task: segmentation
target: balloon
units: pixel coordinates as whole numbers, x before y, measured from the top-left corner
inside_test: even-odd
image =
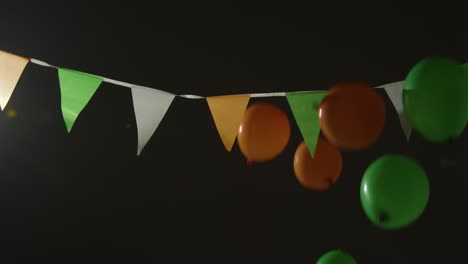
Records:
[[[252,105],[246,110],[243,119],[239,128],[238,139],[240,150],[247,159],[248,163],[259,162],[265,162],[273,159],[279,155],[284,150],[288,143],[290,136],[290,125],[289,120],[284,111],[274,104],[265,102],[260,102]]]
[[[410,71],[405,80],[402,95],[404,110],[407,117],[414,129],[417,131],[427,140],[434,143],[442,143],[461,135],[468,120],[468,76],[462,67],[454,60],[442,57],[429,57],[417,63]]]
[[[336,85],[330,89],[325,97],[321,102],[319,109],[319,120],[322,131],[326,138],[333,144],[342,149],[351,151],[360,150],[366,148],[375,142],[383,129],[385,124],[385,105],[383,100],[379,93],[373,88],[365,83],[357,82],[344,82]]]
[[[305,142],[300,143],[296,151],[293,162],[295,175],[301,185],[308,189],[319,191],[325,190],[332,186],[336,182],[340,175],[342,170],[342,157],[340,151],[334,146],[324,139],[320,137],[317,142],[316,151],[313,158],[312,158]]]
[[[464,77],[465,95],[464,93],[465,98],[464,101],[467,102],[468,100],[468,67],[468,63],[463,63],[465,64],[460,65],[464,73],[465,79]],[[468,104],[465,104],[466,121],[466,125],[468,122]]]
[[[416,220],[423,212],[427,204],[429,197],[429,182],[424,170],[413,160],[405,156],[393,154],[383,156],[373,162],[366,170],[361,183],[360,194],[362,205],[367,216],[374,224],[383,229],[398,229],[407,226]]]
[[[333,250],[328,252],[321,256],[317,262],[317,264],[357,264],[356,260],[346,252],[339,250]]]

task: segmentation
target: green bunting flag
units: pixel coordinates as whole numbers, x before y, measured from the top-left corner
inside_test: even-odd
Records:
[[[80,113],[87,104],[95,92],[102,82],[102,78],[94,76],[84,73],[72,70],[59,68],[58,71],[61,95],[61,104],[63,117],[67,128],[67,131],[70,132],[76,119]]]
[[[318,116],[318,107],[322,99],[326,96],[326,92],[294,92],[286,94],[287,99],[302,135],[312,157],[313,157],[315,152],[316,146],[318,140],[320,129],[319,121]]]

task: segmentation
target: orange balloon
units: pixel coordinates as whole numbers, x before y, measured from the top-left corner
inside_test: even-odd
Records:
[[[289,120],[285,112],[277,106],[271,103],[265,102],[260,102],[254,104],[247,108],[240,126],[238,134],[238,142],[241,151],[246,158],[248,163],[269,161],[275,158],[284,150],[288,143],[290,136],[290,125]]]
[[[342,157],[339,149],[331,144],[323,138],[319,137],[316,148],[316,151],[313,158],[311,156],[306,144],[303,142],[299,145],[296,151],[293,162],[295,175],[301,185],[310,190],[321,191],[325,190],[332,186],[339,178],[342,170]]]
[[[375,89],[365,83],[357,82],[345,82],[336,85],[330,89],[325,97],[321,102],[319,109],[319,120],[322,131],[325,136],[331,143],[344,150],[360,150],[366,148],[375,142],[385,126],[385,105],[383,99]]]

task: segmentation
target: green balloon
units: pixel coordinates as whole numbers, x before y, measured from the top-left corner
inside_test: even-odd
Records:
[[[369,166],[365,172],[361,183],[360,192],[361,201],[364,211],[369,219],[377,226],[383,229],[398,229],[407,226],[416,220],[423,212],[428,202],[429,196],[429,182],[424,170],[420,167],[416,161],[405,156],[393,154],[383,156],[376,160]]]
[[[442,57],[429,57],[419,62],[411,69],[406,78],[402,93],[403,104],[405,113],[413,128],[417,131],[427,140],[434,143],[442,143],[459,136],[463,133],[466,124],[468,120],[468,76],[462,66],[454,60]]]
[[[465,77],[465,89],[468,90],[468,63],[466,63],[462,65],[461,66],[464,71]],[[467,123],[468,125],[468,91],[465,96],[467,97],[464,99],[466,103],[466,120],[465,127]]]
[[[352,256],[351,256],[345,252],[340,250],[333,250],[328,252],[321,256],[317,262],[317,264],[357,264],[357,263]]]

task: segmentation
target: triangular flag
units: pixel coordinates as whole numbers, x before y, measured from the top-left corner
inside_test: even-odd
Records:
[[[102,78],[94,76],[84,73],[72,70],[59,68],[58,71],[61,94],[61,104],[63,117],[67,128],[67,131],[70,132],[77,117],[87,104],[102,82]]]
[[[169,93],[155,89],[134,85],[132,88],[132,96],[136,121],[137,127],[138,140],[137,155],[140,155],[143,149],[157,128],[171,104],[175,96],[174,94]]]
[[[399,116],[400,124],[403,131],[405,135],[407,141],[409,141],[412,130],[412,127],[404,112],[403,102],[402,97],[402,93],[404,81],[400,81],[400,82],[391,83],[384,86],[383,87],[388,95],[394,106]]]
[[[207,97],[206,99],[213,118],[217,129],[223,143],[227,151],[230,152],[232,148],[238,132],[244,113],[249,101],[250,97],[249,95],[228,95],[226,96],[217,96]]]
[[[24,69],[29,61],[28,59],[21,57],[2,51],[0,51],[0,108],[4,110],[19,80]]]
[[[286,93],[287,99],[302,135],[304,141],[307,146],[312,157],[314,156],[319,135],[320,131],[319,119],[318,114],[318,108],[321,101],[325,96],[327,92],[291,92],[293,93]]]

